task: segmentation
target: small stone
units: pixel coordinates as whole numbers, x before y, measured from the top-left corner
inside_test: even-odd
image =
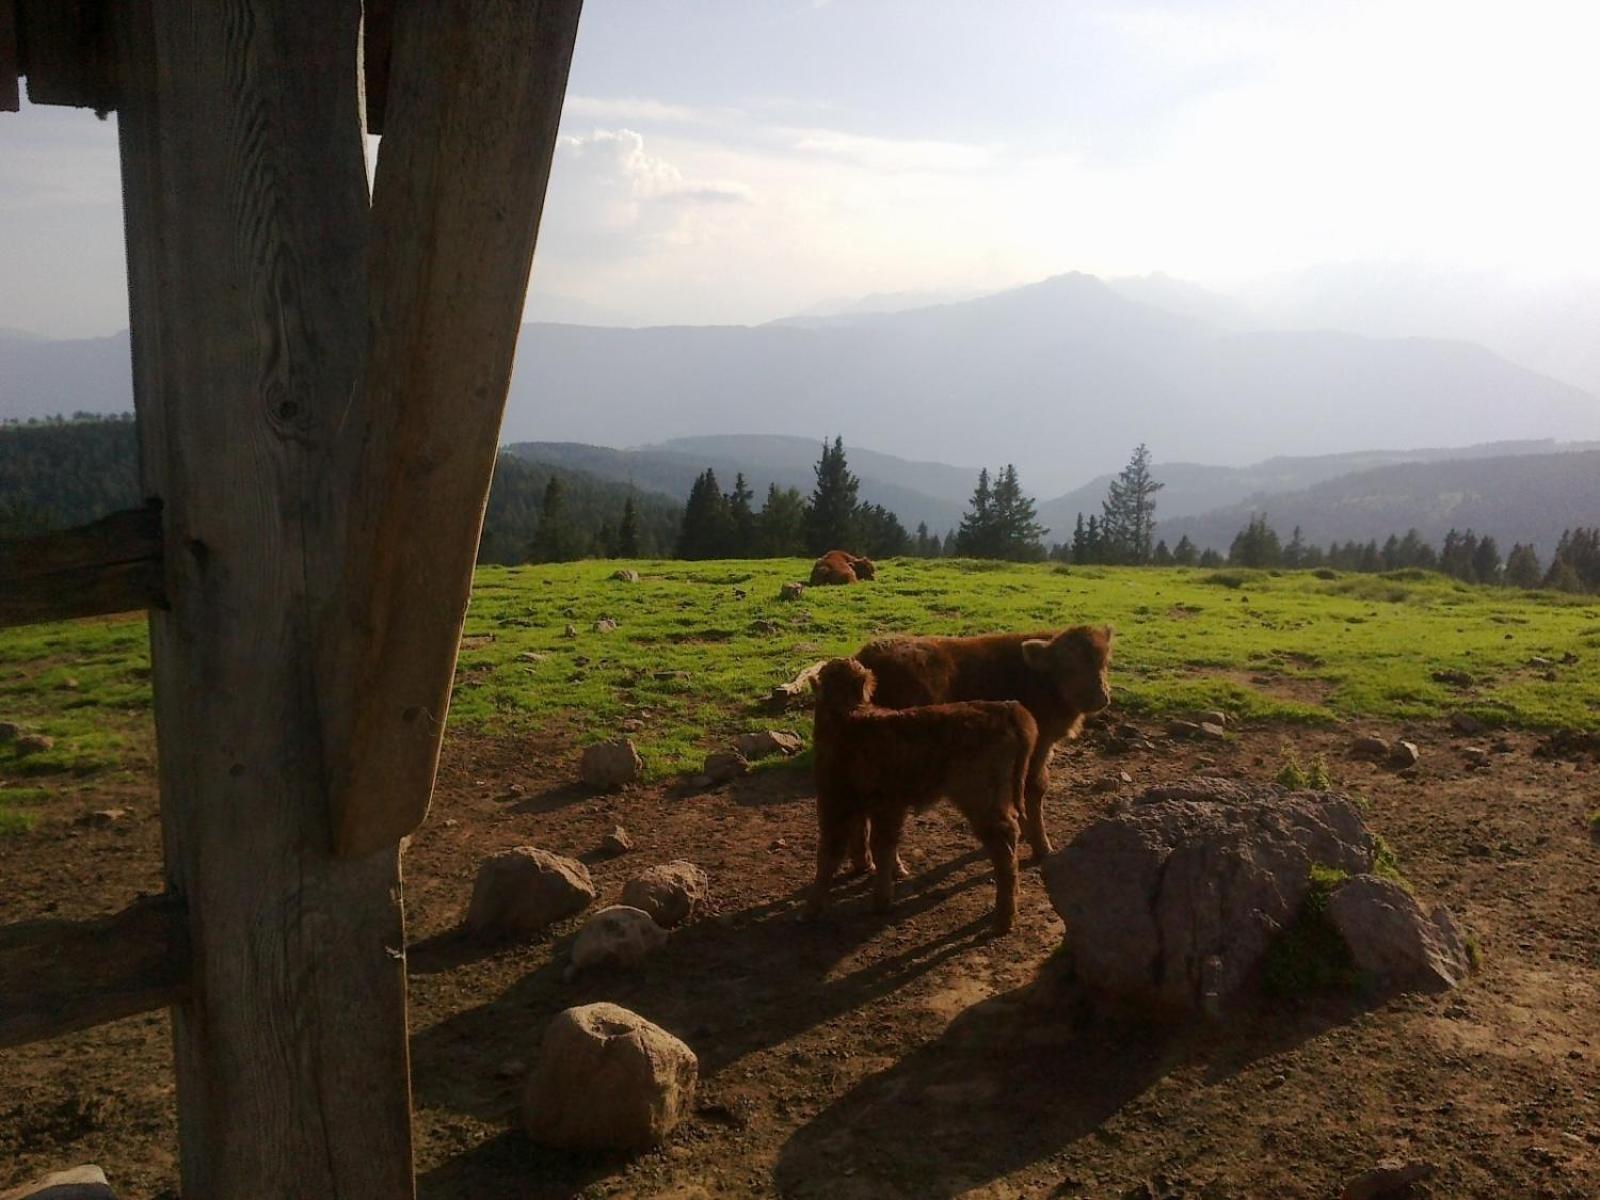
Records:
[[[1546,657],[1540,656],[1532,656],[1527,662],[1528,666],[1534,668],[1548,668],[1554,665],[1552,660]]]
[[[548,655],[541,652],[526,651],[518,654],[517,657],[518,661],[535,664],[545,661]]]
[[[557,1015],[546,1029],[537,1064],[529,1074],[522,1109],[525,1130],[536,1143],[564,1149],[643,1151],[660,1144],[692,1109],[699,1065],[693,1051],[678,1038],[634,1013],[609,1002],[569,1009]]]
[[[73,823],[77,825],[101,828],[109,826],[123,819],[127,814],[127,810],[119,807],[93,811],[81,816]]]
[[[1227,715],[1219,710],[1204,710],[1189,714],[1187,719],[1196,724],[1202,725],[1209,724],[1225,727],[1229,723]]]
[[[1414,742],[1402,740],[1394,743],[1390,751],[1389,762],[1402,770],[1416,765],[1420,757],[1419,749]]]
[[[614,631],[618,628],[618,624],[615,620],[608,618],[602,618],[595,621],[593,627],[596,632],[604,633]]]
[[[1176,719],[1168,722],[1166,729],[1168,736],[1175,739],[1188,739],[1200,736],[1201,726],[1195,722]]]
[[[1413,1194],[1415,1184],[1424,1181],[1436,1173],[1437,1168],[1431,1163],[1404,1163],[1399,1160],[1382,1160],[1376,1167],[1346,1181],[1340,1193],[1340,1200],[1403,1200]]]
[[[804,742],[798,734],[790,731],[766,730],[758,732],[742,734],[734,739],[734,749],[747,760],[754,760],[777,754],[792,756],[803,750]]]
[[[578,637],[578,630],[576,625],[568,623],[565,627],[563,635],[565,638],[574,639]]]
[[[635,966],[648,955],[666,944],[668,933],[645,911],[628,905],[613,905],[597,912],[589,918],[574,940],[571,953],[571,975],[584,970],[604,966],[626,968]]]
[[[680,681],[687,680],[691,677],[689,672],[685,670],[659,670],[651,673],[651,678],[657,681]]]
[[[780,586],[779,601],[798,601],[802,596],[806,586],[802,583],[794,582],[788,582]]]
[[[495,1069],[495,1077],[502,1079],[519,1078],[527,1073],[527,1065],[523,1060],[517,1059],[509,1059],[501,1062]]]
[[[1431,677],[1433,681],[1460,688],[1470,688],[1475,682],[1473,676],[1462,670],[1440,670],[1432,673]]]
[[[769,852],[775,852],[787,849],[788,843],[784,838],[780,837],[773,840],[769,845]]]
[[[1117,725],[1113,731],[1113,736],[1128,741],[1136,741],[1144,738],[1146,734],[1138,727],[1130,723],[1122,723]]]
[[[780,625],[775,621],[768,619],[760,619],[753,622],[750,627],[752,633],[765,636],[774,636],[781,631]]]
[[[92,1164],[85,1164],[45,1175],[31,1182],[0,1193],[0,1200],[116,1200],[102,1169]]]
[[[632,850],[634,844],[629,834],[623,826],[618,825],[601,840],[601,851],[611,857],[619,856]]]
[[[5,743],[13,741],[20,735],[21,731],[20,727],[13,723],[9,722],[0,722],[0,743]]]
[[[735,751],[723,751],[710,754],[705,760],[702,773],[716,782],[726,782],[749,773],[749,764],[742,754]]]
[[[1217,741],[1224,740],[1226,736],[1225,728],[1220,724],[1208,722],[1198,724],[1198,735],[1205,739]]]
[[[702,869],[688,861],[676,860],[650,869],[626,883],[622,893],[621,904],[645,911],[663,928],[672,928],[684,921],[705,904],[709,893],[709,879]]]
[[[1391,753],[1391,746],[1385,739],[1372,735],[1367,735],[1356,738],[1350,747],[1350,752],[1355,756],[1381,759],[1387,759]]]
[[[1483,722],[1467,713],[1458,712],[1451,715],[1450,722],[1451,726],[1454,731],[1468,736],[1472,736],[1482,732],[1484,728]]]
[[[475,936],[489,938],[518,938],[536,935],[555,922],[582,910],[596,897],[596,889],[583,863],[530,846],[520,846],[484,860],[479,868],[464,925]]]
[[[624,737],[585,748],[580,767],[582,781],[588,786],[600,790],[609,790],[637,782],[642,776],[643,763],[632,741]]]
[[[1463,755],[1470,766],[1486,766],[1489,761],[1489,751],[1486,747],[1470,746],[1463,749]]]
[[[612,574],[611,579],[622,582],[629,583],[639,583],[640,577],[636,570],[623,568],[616,571]]]
[[[51,750],[55,743],[51,736],[38,733],[22,733],[13,740],[16,752],[19,756]]]

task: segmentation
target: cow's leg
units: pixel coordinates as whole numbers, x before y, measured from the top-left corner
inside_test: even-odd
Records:
[[[901,869],[897,849],[907,811],[903,808],[889,813],[879,810],[872,820],[871,848],[876,864],[874,879],[874,908],[878,911],[886,911],[892,906],[895,884]]]
[[[1035,861],[1039,860],[1050,854],[1053,848],[1045,828],[1043,813],[1043,800],[1049,784],[1049,762],[1055,741],[1041,732],[1029,763],[1024,792],[1024,830]]]
[[[869,843],[870,820],[864,814],[851,818],[848,835],[850,866],[849,874],[853,876],[874,871],[874,863]]]
[[[1009,797],[1002,815],[986,814],[982,820],[973,822],[974,828],[989,854],[995,874],[996,899],[993,915],[993,929],[996,934],[1007,934],[1014,924],[1018,895],[1018,846],[1020,838],[1019,823],[1011,812]]]
[[[806,917],[816,918],[826,905],[832,880],[845,857],[852,830],[859,822],[851,817],[842,817],[819,806],[819,830],[816,875],[806,909]]]

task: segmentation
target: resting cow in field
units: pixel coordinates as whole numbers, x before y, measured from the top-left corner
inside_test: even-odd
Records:
[[[988,852],[995,870],[996,900],[993,921],[996,933],[1007,933],[1014,922],[1017,899],[1017,853],[1024,785],[1038,730],[1026,707],[1016,702],[965,702],[892,710],[873,704],[874,674],[855,659],[834,659],[818,673],[814,733],[814,756],[819,828],[817,872],[806,912],[817,916],[827,902],[829,886],[852,842],[869,822],[878,869],[874,881],[874,906],[881,911],[891,907],[896,877],[897,846],[906,816],[946,797],[956,805]]]
[[[1048,786],[1048,762],[1056,742],[1076,736],[1086,715],[1103,710],[1110,702],[1109,668],[1114,630],[1079,625],[1059,633],[1005,634],[963,638],[921,637],[883,639],[866,645],[856,657],[877,676],[876,703],[888,708],[980,700],[1015,700],[1026,706],[1038,727],[1038,736],[1029,765],[1024,804],[1024,832],[1036,859],[1053,850],[1043,822],[1043,798]],[[859,870],[872,870],[872,850],[863,837],[852,846],[853,865]]]
[[[810,585],[848,584],[863,580],[875,580],[875,564],[868,558],[840,550],[832,550],[815,560],[810,578]]]

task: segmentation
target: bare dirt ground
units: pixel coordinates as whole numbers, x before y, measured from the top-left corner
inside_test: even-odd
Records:
[[[1318,998],[1270,1006],[1221,1028],[1167,1030],[1083,1008],[1055,951],[1062,931],[1034,870],[1025,874],[1018,931],[1000,940],[984,936],[992,889],[988,868],[952,814],[931,812],[908,830],[906,856],[915,874],[887,918],[869,913],[861,880],[843,885],[830,918],[814,926],[795,921],[814,850],[810,784],[803,770],[771,770],[700,795],[655,786],[597,798],[569,786],[575,756],[561,743],[453,737],[432,815],[406,855],[418,1176],[423,1197],[1028,1197],[1332,1197],[1346,1178],[1391,1155],[1438,1166],[1419,1197],[1600,1197],[1600,852],[1585,819],[1600,803],[1600,767],[1534,756],[1535,736],[1513,734],[1483,769],[1469,767],[1463,747],[1489,744],[1433,726],[1413,729],[1423,761],[1407,776],[1344,758],[1352,730],[1244,729],[1224,744],[1158,742],[1157,749],[1114,758],[1092,737],[1059,753],[1047,818],[1059,844],[1111,803],[1088,785],[1125,769],[1138,787],[1195,773],[1270,779],[1289,743],[1304,761],[1323,750],[1347,788],[1371,799],[1370,824],[1393,844],[1423,899],[1447,902],[1483,944],[1483,971],[1452,995],[1381,1000]],[[156,1014],[0,1054],[0,1187],[73,1162],[99,1162],[125,1198],[177,1195],[167,1017]],[[544,1022],[561,1007],[605,998],[626,1005],[685,1038],[701,1057],[699,1111],[660,1151],[632,1161],[543,1152],[517,1131],[518,1064],[534,1060]],[[636,972],[561,980],[574,920],[538,943],[489,949],[454,935],[482,855],[523,842],[586,858],[607,904],[643,866],[684,856],[710,872],[714,905]],[[154,788],[125,784],[63,793],[32,834],[0,840],[0,920],[108,912],[161,885]],[[598,860],[594,848],[620,822],[637,844],[620,859]],[[74,823],[84,813],[116,805],[131,813],[103,829]]]

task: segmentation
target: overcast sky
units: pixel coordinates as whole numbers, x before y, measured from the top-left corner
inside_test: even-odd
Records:
[[[1600,162],[1593,125],[1600,110],[1600,6],[1581,0],[1386,0],[1371,3],[1010,0],[587,0],[538,256],[529,315],[639,322],[756,322],[881,290],[976,291],[1074,270],[1121,275],[1159,270],[1218,286],[1327,261],[1397,261],[1504,270],[1521,278],[1600,275]],[[0,118],[0,324],[58,337],[108,333],[126,324],[114,124],[74,110],[28,108]]]

